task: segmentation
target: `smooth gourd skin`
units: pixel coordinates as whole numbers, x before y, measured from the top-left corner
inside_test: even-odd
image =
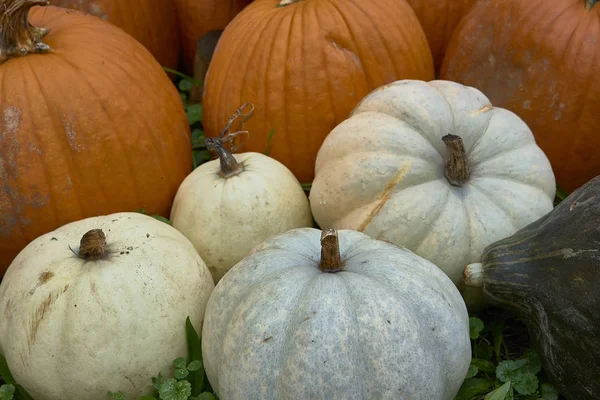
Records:
[[[315,219],[321,228],[350,229],[361,231],[375,238],[389,241],[405,247],[429,260],[446,272],[455,283],[459,283],[466,264],[478,261],[486,245],[509,235],[552,210],[555,191],[555,181],[550,162],[537,145],[531,132],[522,120],[512,112],[494,107],[480,91],[453,82],[401,80],[378,88],[363,99],[347,119],[329,133],[318,153],[315,169],[316,176],[310,194],[311,207]],[[470,179],[459,187],[451,185],[445,175],[445,163],[449,154],[441,137],[449,133],[460,136],[463,140],[470,171]]]
[[[491,303],[511,310],[519,315],[527,326],[541,358],[544,369],[563,396],[573,400],[598,400],[600,394],[600,175],[573,193],[547,215],[529,225],[512,236],[494,243],[487,247],[482,257],[484,286],[484,295]]]
[[[28,245],[11,264],[0,286],[0,353],[4,354],[14,378],[37,400],[60,400],[71,399],[106,400],[108,391],[122,391],[129,400],[152,392],[151,376],[170,374],[173,359],[188,354],[184,323],[188,316],[195,327],[200,330],[206,304],[214,285],[208,269],[191,244],[182,234],[167,224],[140,213],[118,213],[74,222],[41,236]],[[105,259],[94,261],[81,259],[72,252],[79,252],[79,242],[85,232],[99,228],[105,233],[110,255]]]
[[[354,231],[339,231],[339,249],[344,266],[341,272],[325,273],[318,269],[321,254],[320,231],[312,228],[302,228],[269,238],[229,271],[215,288],[207,306],[202,336],[203,356],[206,372],[212,386],[222,400],[300,400],[372,400],[377,399],[452,400],[462,384],[471,360],[468,314],[459,292],[449,279],[434,265],[404,249]]]
[[[270,236],[296,228],[313,226],[313,220],[308,200],[299,182],[283,164],[263,154],[250,152],[232,155],[245,169],[238,174],[227,178],[220,176],[220,163],[218,159],[203,164],[194,170],[182,183],[175,197],[170,218],[173,226],[185,235],[193,244],[206,263],[216,284],[227,271],[250,252],[254,247]]]

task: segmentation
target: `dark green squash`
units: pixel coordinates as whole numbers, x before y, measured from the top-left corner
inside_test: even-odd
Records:
[[[481,287],[487,303],[509,310],[522,320],[528,329],[545,371],[554,385],[566,398],[574,400],[600,400],[600,176],[596,176],[574,192],[546,215],[507,238],[488,245],[482,254],[481,263],[469,265],[464,274],[465,282],[468,286]]]

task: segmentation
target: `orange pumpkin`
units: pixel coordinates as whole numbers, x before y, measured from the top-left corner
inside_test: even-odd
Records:
[[[96,16],[110,22],[124,30],[145,46],[154,56],[163,67],[177,68],[179,59],[180,44],[178,23],[176,11],[170,0],[50,0],[50,4],[82,11]]]
[[[253,0],[175,0],[175,5],[177,9],[181,32],[182,56],[184,71],[189,74],[193,74],[197,40],[210,31],[224,29],[229,22],[247,5]]]
[[[95,17],[53,6],[33,8],[29,14],[30,26],[27,22],[27,14],[32,5],[46,3],[40,0],[0,0],[0,31],[3,35],[0,45],[0,276],[17,253],[36,237],[69,222],[91,216],[141,209],[167,216],[178,186],[192,169],[190,130],[179,94],[158,63],[146,49],[129,35],[112,25]]]
[[[577,188],[600,173],[600,110],[600,4],[595,0],[479,0],[458,26],[448,48],[439,78],[455,81],[478,88],[497,106],[509,109],[519,115],[531,128],[538,144],[550,159],[558,184],[569,192]]]
[[[346,118],[357,102],[376,87],[401,79],[415,79],[430,80],[434,78],[432,56],[423,31],[412,9],[404,0],[276,0],[256,0],[244,9],[226,28],[216,48],[206,77],[204,97],[204,127],[207,136],[216,137],[223,128],[223,122],[241,104],[252,102],[256,108],[253,118],[244,125],[251,135],[238,151],[265,151],[272,130],[269,155],[286,165],[302,183],[313,180],[316,155],[325,137],[339,123]]]
[[[460,20],[468,11],[470,7],[476,0],[438,0],[434,1],[426,0],[406,0],[412,7],[424,30],[434,58],[434,65],[437,72],[442,63],[445,54],[445,50],[456,27]]]

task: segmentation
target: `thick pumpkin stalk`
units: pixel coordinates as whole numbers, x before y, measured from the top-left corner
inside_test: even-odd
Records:
[[[31,26],[28,21],[28,16],[30,8],[34,6],[48,6],[49,0],[0,0],[0,64],[14,57],[21,57],[31,53],[43,53],[48,52],[52,49],[47,45],[42,43],[42,39],[49,31],[48,29]]]
[[[108,252],[105,233],[100,229],[93,229],[84,234],[80,242],[80,246],[78,256],[88,261],[92,261],[105,258]]]
[[[449,153],[449,157],[446,163],[445,170],[445,176],[449,183],[454,186],[461,186],[469,180],[470,174],[470,170],[463,142],[461,137],[456,135],[449,134],[442,137],[443,142],[444,142]]]
[[[590,10],[596,5],[597,1],[598,0],[585,0],[585,6],[586,10]]]
[[[337,272],[341,270],[343,266],[339,249],[339,243],[337,231],[333,229],[329,229],[321,232],[321,258],[319,267],[322,272]]]
[[[463,275],[465,285],[469,287],[483,287],[483,263],[473,263],[466,266]]]
[[[297,2],[302,0],[281,0],[278,6],[279,7],[281,7],[289,5]]]
[[[222,140],[218,138],[206,138],[205,143],[207,150],[211,151],[216,153],[220,161],[220,175],[225,178],[229,178],[230,177],[238,174],[244,170],[243,165],[237,162],[237,161],[230,151],[224,147]]]

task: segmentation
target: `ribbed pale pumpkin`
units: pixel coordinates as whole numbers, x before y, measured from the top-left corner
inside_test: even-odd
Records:
[[[182,59],[185,72],[189,74],[193,73],[197,41],[201,37],[210,31],[224,29],[227,25],[245,6],[249,4],[252,0],[175,0],[172,4],[176,7],[178,14],[178,19],[181,32]]]
[[[311,228],[294,230],[269,238],[229,271],[214,289],[207,305],[202,335],[203,360],[209,381],[221,399],[234,400],[260,399],[265,400],[374,400],[449,400],[454,399],[466,375],[471,359],[468,314],[459,292],[450,280],[433,264],[407,250],[354,231],[324,232]]]
[[[180,43],[179,36],[179,30],[176,10],[171,0],[49,0],[50,4],[62,7],[79,10],[96,16],[112,23],[131,35],[148,49],[162,66],[173,68],[178,67]]]
[[[27,24],[28,7],[45,2],[32,0],[0,0],[0,31],[0,173],[0,275],[6,269],[17,253],[36,237],[69,222],[91,216],[141,209],[167,216],[178,186],[192,169],[190,130],[180,97],[175,87],[147,49],[114,25],[92,16],[52,6],[34,8],[29,15],[32,25]]]
[[[201,328],[207,301],[215,286],[207,267],[190,242],[177,230],[165,223],[139,213],[118,213],[73,222],[35,239],[15,258],[0,285],[0,353],[4,354],[15,380],[37,400],[63,400],[67,399],[106,400],[108,391],[122,391],[128,399],[136,399],[153,391],[152,383],[149,378],[159,373],[170,374],[172,359],[188,354],[184,323],[188,316],[195,327]]]
[[[598,106],[600,102],[600,4],[595,0],[478,0],[470,13],[457,28],[449,47],[439,78],[455,81],[478,88],[497,106],[509,109],[519,115],[530,127],[539,145],[551,161],[559,185],[570,193],[600,173],[600,120]]]
[[[512,112],[496,107],[478,90],[448,81],[418,81],[402,80],[383,86],[366,96],[347,119],[336,127],[324,141],[316,160],[316,175],[310,194],[311,207],[315,219],[321,228],[352,229],[404,246],[431,261],[445,272],[455,283],[459,283],[465,264],[478,261],[485,245],[507,236],[552,210],[555,193],[555,181],[549,161],[537,145],[527,125]]]
[[[438,0],[434,1],[426,0],[406,0],[412,7],[425,33],[433,55],[436,71],[440,68],[445,54],[445,50],[457,25],[462,17],[467,13],[470,7],[476,0]]]
[[[327,133],[346,117],[362,97],[380,85],[405,78],[430,80],[434,75],[432,57],[425,35],[412,9],[404,0],[268,0],[259,0],[252,3],[227,26],[214,53],[206,78],[203,103],[205,112],[203,121],[207,137],[217,136],[229,112],[245,102],[252,102],[256,107],[255,117],[246,125],[252,135],[239,151],[265,152],[272,131],[269,155],[286,165],[301,182],[310,182],[314,175],[314,161],[319,148]]]
[[[226,147],[221,138],[207,138],[207,148],[217,154],[219,158],[205,163],[196,168],[182,183],[175,196],[170,219],[174,227],[184,234],[194,245],[206,263],[216,284],[228,270],[242,259],[257,245],[269,237],[295,228],[310,227],[314,224],[307,196],[296,178],[284,165],[264,154],[252,152],[233,154]],[[248,110],[244,107],[237,111]]]

